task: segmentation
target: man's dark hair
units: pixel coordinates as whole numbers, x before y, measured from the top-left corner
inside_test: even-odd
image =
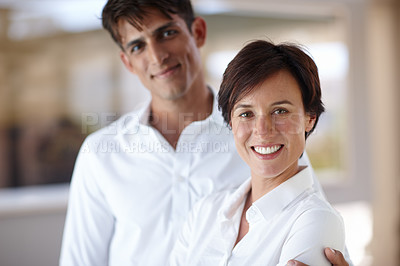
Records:
[[[192,23],[194,20],[194,12],[190,0],[109,0],[103,8],[102,17],[102,22],[103,26],[111,35],[113,39],[120,47],[123,50],[121,42],[121,38],[118,31],[118,21],[121,19],[126,19],[131,24],[138,29],[141,30],[141,24],[148,13],[150,9],[158,10],[169,19],[171,19],[171,14],[176,14],[184,20],[190,32]]]
[[[246,45],[235,57],[229,64],[224,73],[218,96],[218,103],[225,121],[230,125],[232,110],[235,104],[248,94],[252,92],[255,87],[260,84],[269,77],[281,70],[287,70],[296,80],[300,88],[304,107],[306,113],[317,116],[314,126],[310,132],[306,133],[306,138],[311,134],[315,127],[321,114],[325,111],[321,98],[321,92],[320,83],[317,66],[310,56],[305,53],[298,45],[286,43],[276,45],[270,42],[262,40],[257,40]]]

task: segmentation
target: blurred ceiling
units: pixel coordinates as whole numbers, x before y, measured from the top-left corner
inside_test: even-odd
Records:
[[[101,12],[106,0],[0,0],[0,10],[4,9],[8,10],[8,19],[7,34],[10,39],[23,39],[33,37],[44,36],[58,32],[78,32],[99,29],[101,28]],[[239,0],[192,0],[196,12],[202,15],[221,13],[232,13],[245,15],[291,17],[324,18],[331,16],[333,12],[341,2],[350,0],[340,0],[328,3],[324,0],[304,0],[300,1],[292,0],[249,0],[245,1]]]
[[[46,21],[52,25],[47,25],[49,28],[72,32],[89,30],[99,28],[101,27],[100,19],[102,7],[103,7],[106,1],[104,0],[0,0],[0,9],[10,9],[9,18],[11,31],[18,27],[22,28],[21,25],[24,21],[32,22],[41,20]],[[14,38],[18,36],[10,36]]]

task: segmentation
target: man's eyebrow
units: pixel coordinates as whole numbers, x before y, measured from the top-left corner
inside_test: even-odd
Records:
[[[173,21],[171,21],[155,29],[152,33],[153,36],[155,36],[162,32],[168,28],[175,25],[177,23]],[[130,41],[125,45],[125,49],[127,50],[131,47],[138,43],[142,42],[143,40],[143,38],[142,37]]]
[[[131,41],[130,41],[126,44],[125,49],[127,50],[131,47],[137,44],[138,43],[142,42],[143,40],[143,38],[137,38],[139,39],[135,39]]]
[[[174,21],[170,21],[172,22],[169,22],[159,27],[153,31],[152,35],[155,36],[159,34],[159,33],[164,31],[168,28],[175,25],[177,23]]]

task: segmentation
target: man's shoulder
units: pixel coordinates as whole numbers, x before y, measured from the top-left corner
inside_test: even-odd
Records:
[[[105,142],[113,141],[124,135],[137,133],[139,130],[139,125],[142,113],[142,110],[136,110],[138,111],[133,111],[125,114],[120,117],[106,126],[97,130],[92,133],[88,135],[85,141],[88,143],[94,143]]]

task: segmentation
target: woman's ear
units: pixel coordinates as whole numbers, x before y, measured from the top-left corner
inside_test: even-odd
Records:
[[[196,17],[191,26],[192,33],[196,42],[197,47],[201,47],[205,44],[206,38],[207,28],[206,23],[204,19],[200,17]]]
[[[135,74],[135,72],[131,63],[130,62],[128,57],[125,52],[121,51],[120,52],[120,56],[121,60],[125,66],[128,70],[129,71],[134,74]]]
[[[306,115],[305,126],[305,130],[306,132],[310,132],[313,128],[315,124],[316,120],[316,116],[315,114],[307,113]]]

